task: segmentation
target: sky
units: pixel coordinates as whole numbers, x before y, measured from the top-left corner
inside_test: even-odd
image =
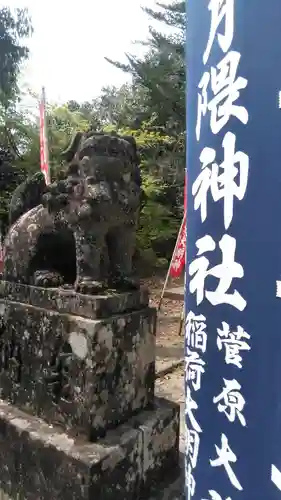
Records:
[[[74,0],[70,2],[66,0],[6,0],[5,4],[12,8],[19,7],[27,7],[32,18],[34,33],[31,40],[26,43],[31,49],[29,61],[25,66],[22,75],[22,84],[24,88],[30,88],[37,93],[44,84],[46,89],[47,99],[56,102],[65,102],[70,99],[81,101],[90,100],[98,95],[102,87],[108,85],[120,85],[131,78],[104,60],[105,56],[125,63],[125,52],[140,55],[145,49],[138,45],[134,45],[133,40],[146,40],[151,19],[141,10],[141,6],[155,7],[155,0]]]

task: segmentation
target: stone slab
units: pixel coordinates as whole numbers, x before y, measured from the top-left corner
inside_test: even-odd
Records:
[[[127,423],[108,433],[106,437],[97,443],[90,443],[71,437],[59,429],[48,425],[37,417],[31,416],[0,399],[0,487],[11,499],[36,500],[141,500],[153,485],[171,473],[175,474],[178,468],[179,410],[178,405],[157,398],[152,411],[144,411],[137,417],[131,419]]]
[[[104,435],[107,430],[115,427],[146,407],[153,403],[155,375],[155,310],[148,308],[103,319],[95,320],[50,310],[7,300],[0,299],[0,397],[11,402],[26,411],[44,418],[47,422],[59,424],[76,434],[83,433],[91,440],[95,440]]]
[[[172,359],[168,360],[160,358],[161,357],[156,357],[156,366],[155,370],[156,374],[156,378],[161,378],[176,370],[180,367],[184,366],[184,358],[176,359]]]
[[[0,283],[0,298],[31,305],[53,311],[75,315],[92,319],[96,319],[107,318],[113,315],[142,309],[148,306],[149,302],[149,294],[147,289],[143,288],[138,291],[120,293],[108,292],[107,295],[96,296],[80,294],[71,289],[55,288],[44,288],[19,284],[2,280]]]
[[[165,290],[163,297],[167,299],[176,301],[183,302],[185,293],[184,290],[184,286],[177,286],[179,287],[170,288]]]

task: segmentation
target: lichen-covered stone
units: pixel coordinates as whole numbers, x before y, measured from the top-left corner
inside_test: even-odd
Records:
[[[135,291],[119,293],[109,292],[105,295],[89,295],[76,293],[73,289],[53,288],[47,288],[31,286],[4,281],[0,281],[0,298],[29,305],[63,313],[71,314],[93,319],[107,318],[125,312],[136,311],[147,307],[149,303],[149,296],[148,291],[145,287]]]
[[[42,198],[42,203],[20,216],[11,227],[6,238],[4,248],[4,278],[9,281],[27,284],[35,284],[43,286],[58,286],[60,273],[62,282],[74,285],[72,277],[74,277],[76,291],[91,294],[98,294],[109,287],[119,290],[130,290],[139,288],[139,283],[132,275],[132,260],[135,249],[135,240],[141,202],[141,181],[139,173],[139,161],[134,140],[111,135],[92,132],[88,134],[78,134],[74,140],[67,158],[71,158],[65,179],[55,182],[46,188],[46,192]],[[107,273],[101,271],[101,261],[105,262],[104,254],[107,249],[108,263]],[[65,240],[69,241],[69,252],[64,245]],[[52,251],[47,254],[44,249],[52,247]],[[65,263],[59,257],[63,252]],[[49,245],[48,240],[58,243]],[[64,234],[62,244],[59,238]],[[40,244],[43,238],[45,245]]]
[[[0,384],[2,397],[27,410],[42,417],[51,423],[56,422],[76,434],[83,433],[92,440],[104,435],[105,431],[116,426],[153,402],[155,371],[155,310],[147,307],[130,313],[117,314],[103,319],[96,320],[0,298],[1,333],[0,338]]]
[[[48,500],[52,499],[71,500],[141,500],[144,492],[149,489],[152,477],[148,475],[148,467],[147,451],[149,448],[149,469],[154,471],[153,481],[161,479],[177,467],[178,455],[178,439],[179,409],[177,405],[156,399],[153,411],[144,411],[139,418],[133,418],[113,431],[97,443],[88,443],[80,439],[71,438],[58,428],[49,426],[41,420],[25,413],[4,401],[0,401],[0,487],[12,498],[23,498],[27,500]]]

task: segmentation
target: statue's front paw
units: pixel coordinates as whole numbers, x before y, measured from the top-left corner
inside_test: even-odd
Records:
[[[102,282],[93,280],[89,277],[83,277],[76,279],[75,287],[75,291],[79,293],[90,295],[96,295],[100,293],[104,290],[104,285]]]
[[[37,270],[34,274],[33,279],[33,283],[35,286],[49,288],[56,288],[62,286],[64,281],[62,276],[59,273],[47,270]]]

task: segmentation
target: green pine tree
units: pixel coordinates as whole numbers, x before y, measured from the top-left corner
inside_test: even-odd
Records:
[[[147,52],[142,59],[130,54],[126,54],[127,60],[126,65],[106,58],[111,64],[132,75],[133,79],[133,85],[138,86],[146,90],[144,97],[146,107],[153,119],[155,126],[164,127],[166,132],[174,135],[185,130],[185,41],[186,19],[185,1],[179,0],[174,0],[174,2],[168,5],[157,3],[159,11],[147,8],[143,9],[151,19],[162,22],[171,29],[171,33],[163,34],[150,27],[148,41],[140,43],[147,46]]]
[[[18,92],[17,82],[22,62],[28,58],[29,50],[23,43],[23,39],[27,38],[32,33],[32,26],[26,9],[16,9],[14,13],[7,7],[0,7],[0,104],[6,108],[15,98]]]

